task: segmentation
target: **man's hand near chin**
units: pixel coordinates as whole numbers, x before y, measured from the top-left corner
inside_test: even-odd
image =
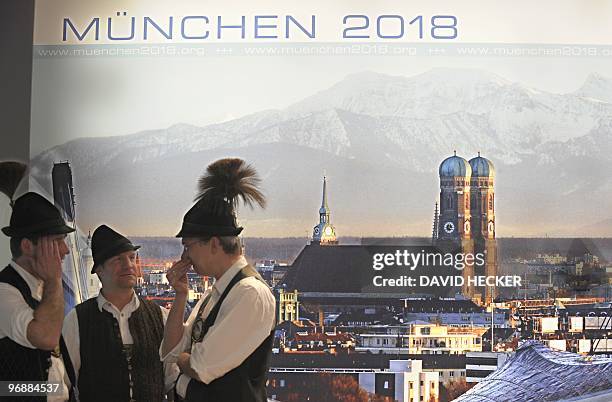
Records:
[[[165,358],[176,346],[182,339],[184,332],[184,328],[183,324],[189,289],[187,276],[187,272],[191,265],[191,261],[184,259],[180,259],[173,264],[166,274],[168,280],[170,284],[175,290],[175,298],[168,316],[164,329],[164,336],[162,344],[162,357]]]

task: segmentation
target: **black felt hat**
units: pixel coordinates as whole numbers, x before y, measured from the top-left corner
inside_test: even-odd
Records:
[[[106,225],[100,225],[93,233],[91,241],[91,247],[94,264],[91,273],[93,274],[96,267],[103,264],[108,259],[124,252],[137,250],[141,247],[133,245],[131,241],[124,236],[115,231]]]
[[[2,232],[7,236],[12,237],[42,236],[47,235],[74,233],[75,229],[67,225],[60,212],[54,205],[41,195],[33,192],[28,192],[14,201],[9,226],[2,228]]]
[[[235,215],[232,208],[226,205],[225,210],[223,214],[212,213],[216,209],[201,199],[185,214],[180,232],[175,237],[196,237],[219,236],[236,236],[242,232],[243,228],[238,226]]]
[[[184,216],[181,229],[175,237],[237,236],[244,229],[238,226],[236,219],[236,207],[239,200],[251,207],[256,203],[261,207],[265,207],[265,198],[258,187],[260,181],[254,168],[238,158],[225,158],[217,161],[209,165],[204,175],[199,178],[199,193],[196,198],[196,203]]]

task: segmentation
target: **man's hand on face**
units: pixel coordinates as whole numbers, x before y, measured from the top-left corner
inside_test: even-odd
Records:
[[[57,242],[52,239],[48,236],[45,236],[40,238],[35,246],[35,254],[33,260],[33,268],[43,282],[49,282],[61,279],[62,273],[62,260]]]
[[[182,259],[175,262],[168,270],[166,274],[168,280],[170,284],[175,290],[177,295],[184,295],[188,294],[189,289],[187,277],[187,272],[191,266],[191,262],[187,259]]]

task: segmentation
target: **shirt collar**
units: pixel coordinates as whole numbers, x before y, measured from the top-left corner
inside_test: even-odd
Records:
[[[111,306],[118,310],[116,306],[115,306],[110,302],[103,296],[102,291],[99,291],[97,298],[97,304],[100,311],[102,311],[105,305]],[[140,302],[138,298],[134,291],[131,301],[123,308],[129,310],[127,311],[132,312],[139,308]]]
[[[214,282],[213,288],[217,291],[220,296],[227,287],[235,275],[243,268],[248,265],[247,261],[242,254],[236,261],[219,279]]]
[[[31,294],[33,298],[39,301],[42,299],[43,289],[43,281],[35,277],[13,260],[11,260],[10,264],[15,270],[24,280],[27,284],[30,289]]]

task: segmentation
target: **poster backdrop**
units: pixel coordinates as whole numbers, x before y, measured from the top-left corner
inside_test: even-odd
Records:
[[[104,221],[114,221],[127,235],[172,236],[195,193],[196,179],[209,161],[229,154],[246,158],[260,170],[270,202],[266,212],[242,212],[247,236],[305,237],[316,223],[323,175],[327,175],[331,208],[341,236],[429,236],[439,186],[437,171],[440,162],[454,152],[468,160],[480,153],[495,164],[497,236],[612,236],[612,186],[609,170],[612,154],[612,28],[608,22],[612,5],[604,1],[489,2],[472,0],[427,2],[367,1],[313,2],[197,2],[37,1],[36,9],[33,81],[31,153],[34,179],[46,184],[53,161],[70,160],[74,174],[79,226],[85,231]]]
[[[428,317],[401,301],[407,294],[396,285],[413,286],[387,269],[411,250],[412,256],[433,254],[430,239],[456,241],[463,251],[483,260],[478,275],[506,275],[498,293],[488,281],[470,289],[459,283],[423,283],[439,290],[432,295],[467,297],[441,302],[454,314],[472,298],[489,306],[494,297],[551,299],[552,320],[529,324],[530,332],[557,333],[557,296],[571,298],[584,289],[597,301],[609,299],[612,223],[612,3],[605,1],[553,0],[497,2],[480,0],[426,1],[114,1],[40,0],[36,2],[31,123],[31,188],[51,193],[51,170],[55,162],[70,161],[76,202],[74,217],[82,235],[104,222],[131,237],[144,239],[143,258],[177,258],[181,248],[173,238],[195,195],[197,179],[211,161],[231,155],[245,159],[259,171],[268,201],[267,210],[239,210],[248,257],[275,274],[277,268],[287,271],[281,289],[299,289],[300,306],[288,295],[285,312],[287,323],[304,311],[315,333],[312,339],[328,336],[349,349],[383,355],[382,342],[398,342],[398,352],[420,353],[431,327],[402,335],[408,321],[421,326]],[[479,357],[476,372],[448,361],[456,376],[481,379],[510,358],[508,369],[496,371],[497,385],[481,383],[465,400],[491,394],[504,401],[511,393],[519,400],[547,399],[552,392],[561,397],[609,389],[611,362],[599,360],[590,365],[576,355],[563,357],[536,343],[513,355]],[[353,371],[341,394],[361,395],[358,387],[403,401],[430,400],[455,395],[441,361],[424,358],[405,363],[377,360],[378,368],[412,375],[410,388],[387,388],[401,380]],[[455,347],[435,343],[452,355],[491,348],[489,325],[493,322],[515,342],[505,347],[503,332],[495,332],[500,350],[515,350],[528,321],[513,315],[522,305],[506,300],[495,313],[474,304],[468,332]],[[268,391],[281,400],[304,400],[286,393],[283,367],[343,367],[360,364],[348,353],[343,363],[324,361],[330,350],[322,350],[305,363],[288,353],[275,353]],[[359,322],[374,312],[382,314],[376,324],[395,322],[399,330],[383,340],[377,328],[323,336],[323,327],[335,323],[346,305],[361,307]],[[608,331],[601,343],[569,334],[605,324],[563,322],[574,329],[547,343],[574,352],[612,351]],[[482,198],[471,199],[470,181],[456,182],[466,169],[481,169]],[[297,350],[300,339],[291,337],[291,323],[280,332],[276,352]],[[571,273],[529,272],[531,261],[547,265],[573,264]],[[353,246],[331,250],[306,244],[325,236]],[[572,238],[595,238],[593,251]],[[454,192],[441,189],[441,178],[453,181]],[[452,338],[454,329],[436,324],[435,329]],[[299,382],[290,384],[297,393],[310,388]],[[72,282],[87,287],[85,274]],[[582,260],[568,260],[572,248]],[[481,238],[468,242],[470,229]],[[345,300],[340,309],[331,300]],[[363,368],[375,358],[366,356]]]

